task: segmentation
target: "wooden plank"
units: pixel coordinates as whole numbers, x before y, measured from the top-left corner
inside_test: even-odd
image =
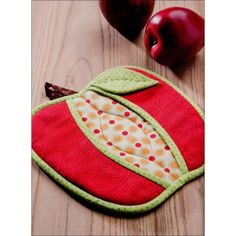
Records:
[[[97,1],[32,1],[32,104],[35,106],[47,100],[44,93],[44,83],[47,81],[76,90],[80,90],[96,75],[113,66],[120,65],[135,65],[147,68],[157,72],[177,85],[191,97],[203,108],[204,104],[204,54],[203,49],[194,60],[174,70],[158,64],[147,54],[143,44],[143,31],[135,42],[130,42],[122,36],[107,23],[100,12]],[[55,184],[33,163],[32,168],[32,235],[39,235],[203,235],[204,178],[202,177],[186,185],[163,204],[149,214],[135,218],[124,218],[108,216],[87,208],[69,196]],[[184,6],[192,9],[198,13],[204,16],[204,1],[156,1],[154,12],[170,6]]]

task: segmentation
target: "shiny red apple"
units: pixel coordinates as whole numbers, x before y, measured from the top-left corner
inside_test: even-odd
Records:
[[[145,45],[150,54],[158,63],[169,66],[173,66],[181,64],[186,62],[190,59],[195,56],[204,45],[204,19],[200,16],[191,10],[186,8],[178,7],[170,7],[172,8],[167,8],[158,12],[148,21],[145,32]]]
[[[109,23],[123,35],[129,39],[133,39],[136,38],[145,25],[152,13],[154,8],[155,0],[100,0],[99,2],[100,8],[104,16]]]

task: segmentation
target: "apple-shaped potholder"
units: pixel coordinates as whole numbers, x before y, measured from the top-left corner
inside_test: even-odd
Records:
[[[36,107],[33,111],[32,124],[32,152],[33,159],[45,172],[66,189],[90,203],[113,211],[125,213],[138,213],[148,211],[161,203],[179,188],[189,181],[197,177],[203,173],[204,155],[204,126],[203,113],[195,103],[167,80],[148,70],[136,67],[115,67],[99,75],[86,86],[81,92],[54,100]]]

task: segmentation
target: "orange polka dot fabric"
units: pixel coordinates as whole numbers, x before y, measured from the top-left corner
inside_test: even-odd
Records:
[[[178,179],[181,174],[178,164],[169,148],[162,139],[154,128],[146,121],[137,114],[121,104],[109,98],[92,91],[88,91],[81,97],[72,99],[73,104],[76,108],[77,112],[81,116],[82,120],[86,125],[109,150],[111,152],[129,163],[154,175],[164,179],[170,183]]]

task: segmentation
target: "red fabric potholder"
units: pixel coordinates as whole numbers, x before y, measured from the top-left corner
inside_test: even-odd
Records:
[[[141,68],[133,67],[116,67],[102,73],[93,80],[79,93],[54,100],[36,107],[33,111],[32,124],[32,155],[35,162],[50,176],[57,182],[69,191],[90,203],[114,211],[128,213],[136,213],[148,211],[161,203],[187,182],[197,177],[203,173],[204,155],[204,126],[203,113],[195,103],[167,80],[152,72]]]

